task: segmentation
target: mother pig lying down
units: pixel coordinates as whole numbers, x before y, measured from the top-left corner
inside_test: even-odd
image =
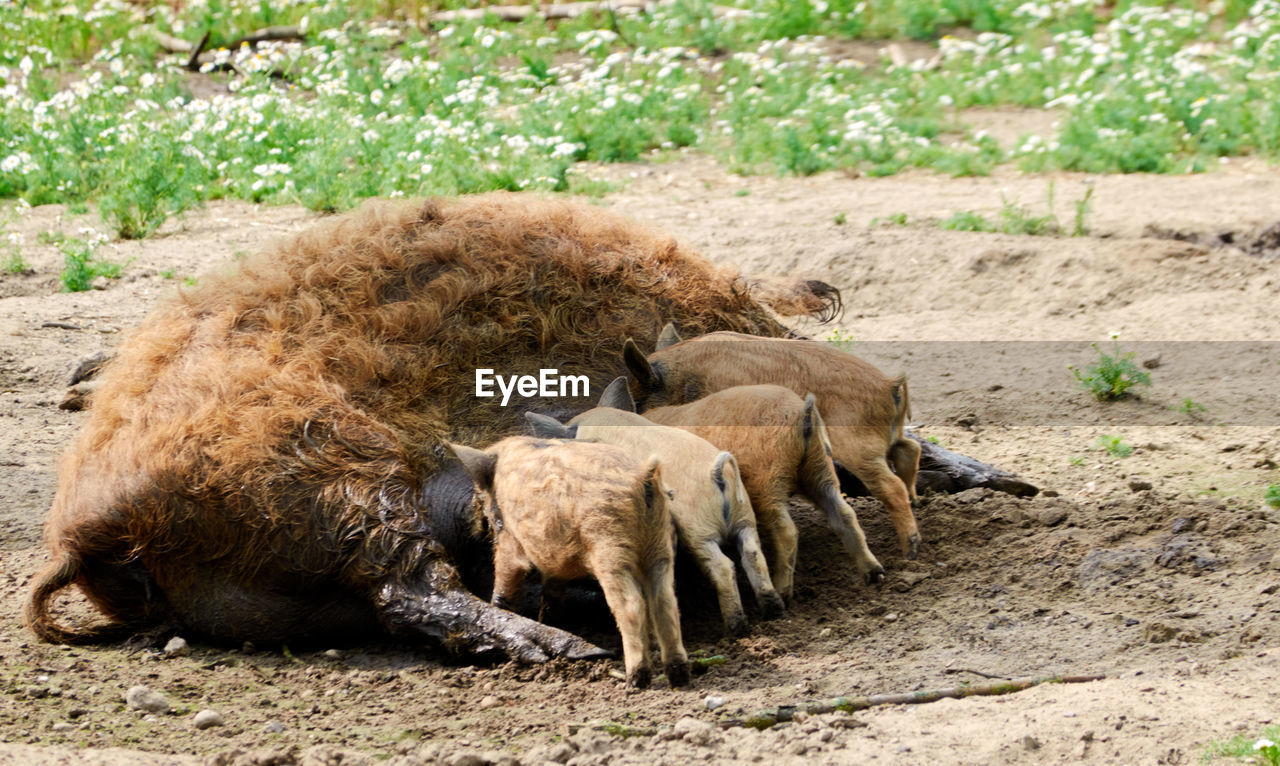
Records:
[[[160,624],[224,641],[355,641],[381,634],[439,643],[454,651],[499,651],[523,661],[599,655],[601,650],[576,637],[490,605],[465,588],[458,568],[492,572],[492,548],[476,536],[472,481],[445,443],[483,447],[520,430],[528,408],[566,419],[593,406],[589,398],[514,398],[507,407],[475,395],[475,369],[530,375],[545,367],[590,378],[597,387],[625,372],[620,347],[628,336],[650,348],[667,320],[693,335],[724,330],[780,338],[788,333],[772,313],[828,315],[840,305],[836,290],[819,282],[743,280],[662,236],[592,207],[499,194],[421,203],[372,202],[203,279],[196,288],[162,302],[127,339],[103,371],[84,428],[64,458],[46,533],[52,561],[36,578],[25,616],[41,639],[62,642],[106,640]],[[107,620],[77,625],[50,612],[55,596],[75,584]]]
[[[52,562],[36,578],[25,617],[40,638],[58,642],[105,640],[159,623],[224,641],[361,640],[379,634],[435,640],[456,651],[500,651],[523,661],[599,655],[601,650],[574,636],[490,605],[464,588],[456,565],[492,567],[490,548],[473,540],[473,485],[445,442],[483,446],[521,430],[528,406],[566,418],[591,406],[589,399],[515,399],[508,408],[474,394],[476,368],[523,374],[550,367],[605,383],[623,372],[620,341],[632,335],[652,343],[669,318],[696,332],[727,330],[781,337],[787,329],[744,288],[745,282],[665,237],[589,206],[501,194],[412,204],[377,202],[314,227],[161,303],[129,337],[103,371],[82,431],[65,456],[46,531]],[[776,311],[828,314],[838,303],[837,291],[819,283],[767,283],[765,292]],[[107,621],[72,625],[50,613],[52,598],[74,583]]]

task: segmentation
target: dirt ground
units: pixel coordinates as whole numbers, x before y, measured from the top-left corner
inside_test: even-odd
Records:
[[[854,501],[872,546],[891,573],[882,587],[863,586],[847,567],[834,535],[802,504],[793,509],[802,532],[797,602],[782,621],[755,623],[747,638],[722,639],[694,584],[682,587],[688,649],[701,656],[724,655],[686,690],[627,691],[609,671],[618,662],[473,665],[409,646],[375,645],[293,653],[194,645],[185,657],[117,646],[72,649],[38,643],[19,623],[31,575],[45,561],[39,533],[55,488],[57,458],[87,415],[58,410],[67,374],[85,354],[110,348],[179,282],[308,225],[314,217],[303,210],[218,202],[169,224],[155,239],[109,247],[109,258],[130,261],[123,279],[86,294],[57,293],[61,255],[36,237],[46,230],[74,233],[97,220],[53,207],[32,209],[19,224],[32,274],[0,276],[0,743],[0,763],[143,764],[564,763],[999,763],[1080,760],[1117,763],[1191,763],[1209,742],[1257,732],[1280,719],[1280,515],[1262,502],[1280,461],[1280,238],[1266,228],[1280,221],[1280,171],[1240,160],[1202,176],[1022,176],[952,179],[917,172],[875,180],[832,174],[805,179],[739,178],[702,159],[601,169],[622,186],[596,203],[666,229],[719,262],[750,274],[798,274],[826,280],[843,289],[847,312],[835,326],[799,328],[824,339],[837,327],[851,348],[888,370],[910,372],[915,428],[948,447],[1017,472],[1046,491],[1022,500],[981,490],[924,498],[916,511],[925,543],[916,562],[899,557],[885,512],[869,499]],[[837,696],[930,689],[986,680],[973,671],[1003,677],[1101,673],[1105,681],[1037,687],[1020,693],[826,715],[762,730],[711,726],[770,707]],[[945,232],[936,223],[961,209],[998,218],[1003,196],[1042,214],[1051,179],[1059,218],[1068,229],[1087,184],[1094,189],[1087,237]],[[1079,390],[1066,365],[1086,365],[1111,331],[1151,369],[1152,385],[1132,401],[1101,405]],[[169,714],[140,713],[125,706],[125,690],[141,683],[168,697]],[[1136,447],[1123,459],[1093,448],[1103,433]],[[193,716],[206,708],[222,714],[223,725],[197,730]]]

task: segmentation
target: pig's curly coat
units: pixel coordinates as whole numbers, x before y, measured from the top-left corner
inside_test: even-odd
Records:
[[[521,429],[521,410],[474,398],[475,367],[523,373],[554,366],[605,381],[622,372],[620,345],[627,336],[651,344],[667,320],[692,333],[728,330],[778,337],[787,331],[749,292],[749,283],[663,236],[593,207],[496,193],[457,201],[375,202],[306,231],[163,303],[130,336],[105,371],[84,431],[65,456],[46,534],[53,561],[37,578],[26,618],[39,637],[56,642],[99,640],[160,619],[219,638],[288,637],[307,632],[314,615],[264,615],[261,620],[209,607],[229,589],[294,596],[348,594],[352,603],[368,603],[387,578],[457,580],[431,527],[429,484],[446,463],[446,439],[480,446]],[[820,313],[838,306],[838,293],[817,282],[779,289],[776,281],[761,293],[781,313]],[[48,612],[53,595],[74,582],[112,623],[64,628]]]

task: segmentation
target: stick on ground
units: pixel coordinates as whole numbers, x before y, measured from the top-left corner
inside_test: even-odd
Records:
[[[718,722],[721,728],[746,727],[761,729],[768,728],[783,722],[791,721],[796,713],[802,711],[811,715],[820,715],[838,711],[851,712],[887,704],[919,704],[937,701],[946,698],[962,698],[974,696],[988,696],[1012,693],[1046,683],[1082,683],[1104,679],[1102,675],[1082,676],[1056,676],[1025,678],[1001,682],[960,686],[912,692],[879,694],[861,697],[839,697],[822,701],[803,703],[764,710],[754,716],[743,719],[729,719]]]

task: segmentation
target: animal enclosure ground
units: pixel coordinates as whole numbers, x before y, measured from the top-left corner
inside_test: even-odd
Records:
[[[669,231],[716,261],[747,274],[799,274],[825,280],[843,289],[847,312],[836,326],[801,325],[800,330],[824,339],[834,330],[887,372],[910,372],[915,428],[956,450],[1016,472],[1047,491],[1025,500],[980,490],[924,500],[916,511],[924,541],[918,561],[901,559],[885,512],[866,498],[854,501],[873,550],[890,571],[884,586],[864,587],[815,513],[795,505],[801,540],[796,603],[783,620],[754,624],[745,639],[721,639],[717,614],[696,587],[683,587],[687,649],[702,656],[724,655],[686,691],[627,692],[608,671],[620,662],[473,665],[402,645],[231,649],[195,643],[188,657],[116,646],[71,649],[37,643],[19,621],[30,578],[45,560],[39,532],[54,493],[57,460],[86,415],[58,410],[67,372],[84,355],[110,347],[179,282],[308,225],[314,216],[299,209],[218,203],[169,223],[158,238],[121,244],[108,258],[129,263],[122,279],[88,293],[57,293],[61,255],[53,245],[24,248],[34,273],[0,276],[0,743],[0,763],[136,763],[144,750],[153,763],[418,763],[496,750],[525,762],[625,763],[730,762],[1035,762],[1083,757],[1115,763],[1192,763],[1207,742],[1261,731],[1280,711],[1280,516],[1262,502],[1267,485],[1280,483],[1280,417],[1276,412],[1280,342],[1280,254],[1260,234],[1280,220],[1280,172],[1242,160],[1203,176],[997,175],[963,180],[909,172],[889,178],[740,178],[703,159],[663,165],[609,166],[599,173],[624,185],[599,203]],[[777,705],[838,695],[926,689],[986,680],[968,671],[1004,676],[1099,673],[1107,681],[819,717],[761,732],[701,726]],[[1088,237],[1046,237],[942,230],[937,223],[962,210],[999,219],[1002,193],[1042,215],[1050,179],[1064,225],[1089,182],[1094,190]],[[1066,366],[1089,364],[1088,345],[1115,331],[1140,362],[1161,356],[1138,400],[1101,405],[1078,389]],[[19,224],[26,240],[96,222],[51,206],[31,210]],[[143,715],[125,707],[124,692],[139,683],[167,695],[175,712]],[[590,729],[570,734],[566,725],[601,721],[658,732],[626,739]],[[1095,446],[1105,433],[1135,448],[1130,457],[1113,457]],[[226,724],[198,731],[191,719],[204,708],[221,712]]]

